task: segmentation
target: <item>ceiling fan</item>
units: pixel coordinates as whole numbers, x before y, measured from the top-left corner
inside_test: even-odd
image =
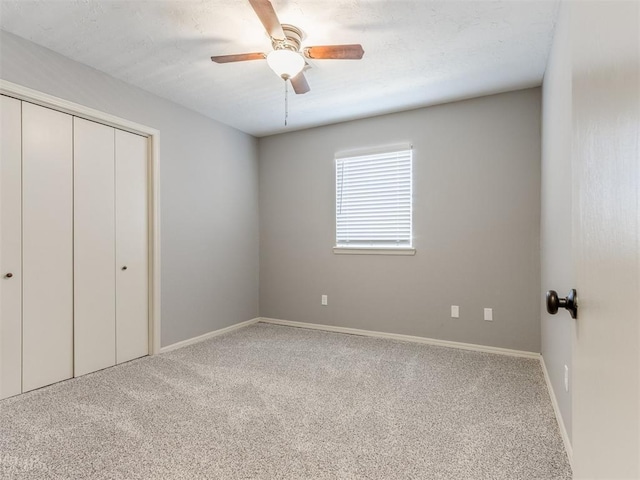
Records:
[[[308,92],[310,88],[302,71],[306,64],[305,58],[312,59],[361,59],[364,53],[362,46],[358,44],[315,46],[305,47],[301,50],[302,31],[293,25],[281,24],[270,1],[266,0],[248,0],[271,38],[273,50],[268,53],[250,53],[212,56],[211,60],[219,64],[234,62],[266,59],[268,64],[276,74],[285,80],[289,80],[296,94],[303,94]]]

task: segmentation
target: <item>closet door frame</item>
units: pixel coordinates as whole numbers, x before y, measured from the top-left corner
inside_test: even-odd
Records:
[[[149,236],[148,234],[149,298],[149,355],[160,353],[161,330],[160,273],[160,173],[159,154],[160,132],[156,129],[109,114],[4,80],[0,79],[0,94],[1,94],[82,118],[146,137],[148,144],[148,176],[147,183]]]

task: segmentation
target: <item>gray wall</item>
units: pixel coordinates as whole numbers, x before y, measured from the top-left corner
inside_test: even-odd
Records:
[[[263,138],[259,142],[260,172],[260,316],[405,334],[530,351],[540,352],[540,276],[539,233],[540,219],[541,91],[536,88]],[[334,157],[335,151],[395,143],[409,141],[414,145],[414,214],[415,256],[334,255],[331,250],[335,240]],[[494,322],[483,321],[483,307],[494,308]],[[452,304],[460,306],[461,319],[448,318]],[[321,294],[328,294],[329,306],[320,306]]]
[[[162,346],[256,317],[258,313],[258,189],[257,142],[253,137],[92,69],[6,32],[0,32],[0,78],[156,128],[161,132],[160,156],[161,170],[161,220]]]
[[[569,315],[561,313],[554,316],[547,314],[543,303],[544,293],[552,288],[564,297],[571,288],[575,288],[572,254],[572,228],[570,215],[572,211],[572,173],[571,169],[572,115],[572,89],[571,50],[569,32],[569,23],[566,3],[562,3],[543,86],[542,110],[543,114],[542,147],[541,206],[541,337],[542,353],[567,433],[571,439],[571,387],[567,393],[564,386],[564,365],[568,366],[571,380],[573,322]]]

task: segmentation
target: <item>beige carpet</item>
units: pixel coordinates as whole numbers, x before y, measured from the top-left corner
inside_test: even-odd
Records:
[[[0,402],[0,478],[23,479],[527,479],[571,479],[571,474],[539,364],[536,360],[262,324],[258,324],[198,344],[158,356],[145,358]]]

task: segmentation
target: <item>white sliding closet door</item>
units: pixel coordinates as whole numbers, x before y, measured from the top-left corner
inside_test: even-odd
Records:
[[[116,357],[115,284],[115,129],[107,126],[75,117],[74,122],[74,377],[115,365]]]
[[[22,389],[21,367],[22,357],[21,347],[22,343],[22,284],[21,266],[22,260],[21,233],[22,228],[21,217],[21,142],[21,101],[4,96],[0,96],[0,399],[21,393]]]
[[[119,130],[116,130],[116,297],[116,328],[117,364],[148,354],[148,332],[149,328],[148,313],[148,192],[147,187],[148,169],[147,138]]]
[[[23,150],[22,173],[23,232],[23,392],[73,377],[73,174],[72,116],[49,109],[24,102],[22,106]]]

